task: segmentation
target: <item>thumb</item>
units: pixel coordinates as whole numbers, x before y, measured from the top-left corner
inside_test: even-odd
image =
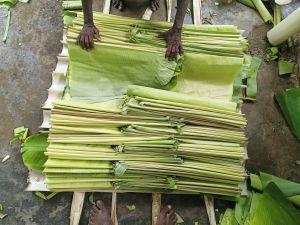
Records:
[[[166,34],[163,32],[157,34],[157,38],[160,38],[165,39],[166,38]]]

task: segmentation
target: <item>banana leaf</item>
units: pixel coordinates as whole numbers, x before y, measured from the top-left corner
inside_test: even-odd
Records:
[[[300,206],[300,184],[271,175],[266,173],[260,172],[259,175],[251,174],[250,179],[251,177],[251,187],[257,190],[262,191],[266,188],[268,184],[272,182],[276,184],[283,194],[286,197],[294,204],[298,206]]]
[[[247,88],[246,93],[247,97],[251,98],[256,99],[257,89],[257,76],[258,70],[261,64],[261,59],[260,59],[256,57],[252,57],[250,68],[247,75]]]
[[[162,89],[167,89],[170,87],[172,79],[176,77],[176,73],[177,63],[173,61],[169,61],[165,59],[163,54],[159,54],[154,52],[139,50],[131,48],[121,48],[116,46],[96,45],[92,51],[87,51],[83,50],[73,42],[69,42],[68,45],[70,59],[71,75],[70,87],[71,85],[70,93],[72,97],[105,98],[112,98],[116,96],[125,95],[127,90],[127,86],[133,84]]]
[[[41,171],[43,170],[43,166],[47,159],[47,158],[44,153],[45,152],[48,145],[47,138],[48,138],[48,134],[39,134],[28,137],[24,142],[21,147],[21,150],[23,161],[25,165],[28,169],[32,169],[36,170]]]
[[[281,59],[278,61],[279,75],[282,75],[291,74],[294,70],[295,63],[282,59]]]
[[[245,224],[254,225],[264,225],[262,224],[269,225],[295,225],[299,224],[300,218],[300,213],[294,207],[285,197],[278,187],[272,182],[267,185],[262,195],[258,193],[253,193],[253,196],[250,210],[247,218]]]
[[[229,208],[227,208],[224,214],[223,216],[222,214],[221,220],[219,224],[222,225],[238,225],[238,224],[234,216],[234,210],[233,210]]]
[[[182,66],[182,72],[179,77],[176,85],[173,89],[174,91],[200,97],[207,97],[225,100],[230,101],[232,97],[233,93],[233,84],[243,64],[244,58],[223,56],[219,56],[204,54],[185,53],[184,60]]]
[[[300,91],[300,87],[292,89],[281,93],[275,94],[275,99],[279,106],[289,126],[289,127],[296,138],[300,140]]]

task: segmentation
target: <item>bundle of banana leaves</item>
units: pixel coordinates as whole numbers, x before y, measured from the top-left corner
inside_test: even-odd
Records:
[[[207,98],[199,98],[179,93],[134,85],[128,87],[127,96],[123,99],[121,108],[113,108],[102,105],[63,100],[55,103],[51,113],[51,127],[48,139],[49,145],[46,152],[48,159],[45,164],[46,182],[48,188],[55,191],[78,190],[90,191],[95,190],[117,189],[125,191],[145,192],[206,193],[218,195],[237,196],[241,194],[241,186],[247,176],[243,168],[245,156],[244,147],[247,140],[244,133],[246,122],[244,115],[235,112],[236,104]]]

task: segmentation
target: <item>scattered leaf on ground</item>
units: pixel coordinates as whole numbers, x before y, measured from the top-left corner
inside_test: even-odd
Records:
[[[177,224],[180,224],[184,222],[183,218],[177,213],[175,213],[177,218]]]
[[[279,55],[278,47],[273,47],[266,49],[266,56],[268,61],[273,61],[277,59],[278,59],[278,53]]]
[[[137,207],[133,204],[131,205],[126,205],[127,209],[130,211],[134,211],[136,208]]]
[[[296,165],[300,165],[300,160],[298,161],[296,161]]]
[[[295,65],[294,63],[283,59],[280,59],[278,63],[279,71],[279,75],[283,75],[290,74],[292,73],[294,69],[294,65]]]
[[[37,191],[36,193],[35,191],[35,195],[40,198],[44,200],[47,200],[47,197],[41,192]]]
[[[0,205],[0,211],[4,210],[3,209],[3,205],[1,203]]]
[[[7,215],[8,214],[4,214],[0,213],[0,219],[4,219]]]
[[[10,155],[6,155],[2,160],[2,162],[4,162],[10,159],[11,158]]]

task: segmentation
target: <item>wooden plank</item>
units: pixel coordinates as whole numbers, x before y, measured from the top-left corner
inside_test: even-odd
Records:
[[[149,6],[145,11],[142,17],[142,19],[146,20],[150,20],[151,17],[153,12]]]
[[[70,220],[70,225],[78,225],[80,220],[82,210],[85,196],[85,192],[74,192],[73,194],[73,198],[71,207]]]
[[[111,211],[111,217],[113,224],[114,225],[118,225],[117,214],[117,194],[116,192],[112,192],[112,196]]]
[[[200,25],[202,24],[202,20],[201,5],[201,0],[193,0],[193,16],[194,24],[196,25]]]
[[[103,13],[108,14],[110,13],[111,1],[112,0],[104,0]]]
[[[214,225],[218,224],[216,222],[215,214],[214,205],[214,199],[213,197],[205,196],[204,197],[206,208],[206,209],[208,216],[210,225]]]
[[[167,21],[170,22],[171,20],[172,6],[172,0],[166,0],[167,12]]]
[[[153,193],[152,196],[152,225],[157,225],[157,222],[160,211],[161,205],[161,194],[159,193]]]

